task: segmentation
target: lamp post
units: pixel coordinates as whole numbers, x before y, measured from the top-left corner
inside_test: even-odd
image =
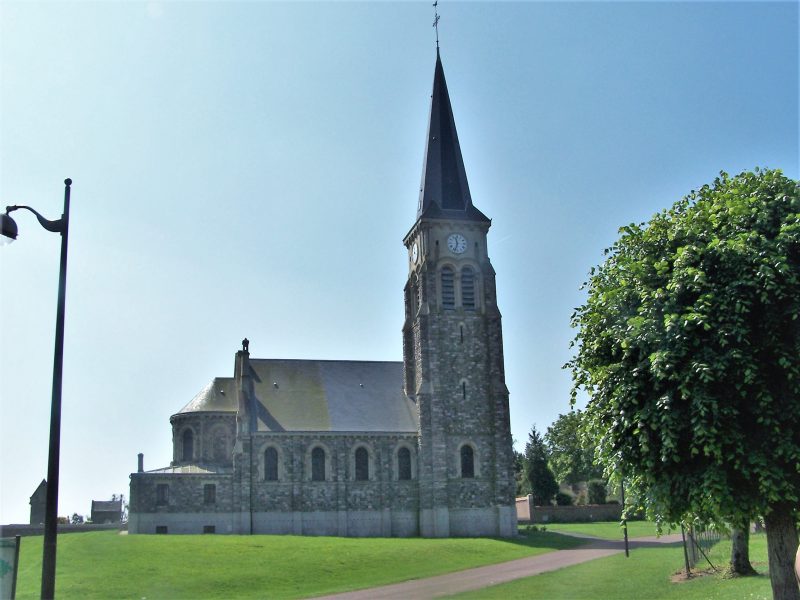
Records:
[[[8,214],[19,209],[25,209],[33,213],[44,228],[49,231],[61,234],[61,248],[56,326],[51,408],[48,465],[46,494],[45,525],[42,571],[41,598],[47,600],[54,598],[55,585],[57,531],[57,516],[59,473],[62,379],[67,251],[71,179],[65,179],[64,210],[60,219],[51,221],[46,219],[30,206],[7,206],[5,214],[0,215],[0,240],[8,244],[17,237],[17,224]]]

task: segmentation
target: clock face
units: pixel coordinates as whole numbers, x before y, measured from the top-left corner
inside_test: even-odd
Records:
[[[416,263],[418,259],[418,253],[419,255],[418,248],[418,244],[415,242],[412,247],[411,252],[412,262]]]
[[[467,246],[467,242],[466,238],[462,234],[455,233],[448,236],[447,240],[447,244],[450,251],[456,254],[460,254],[466,251]]]

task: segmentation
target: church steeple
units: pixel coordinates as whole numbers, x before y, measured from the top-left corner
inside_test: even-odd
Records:
[[[490,221],[487,217],[472,205],[470,193],[446,82],[438,48],[437,52],[430,114],[417,217],[460,219],[480,221]]]

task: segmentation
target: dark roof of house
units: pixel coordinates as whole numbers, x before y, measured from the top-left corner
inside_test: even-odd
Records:
[[[122,512],[122,500],[100,501],[92,500],[92,504],[91,509],[92,512]]]
[[[250,359],[250,373],[253,383],[255,413],[258,431],[306,431],[393,432],[412,433],[417,431],[418,425],[414,404],[403,392],[403,362],[298,360],[290,359]],[[237,412],[237,403],[232,379],[216,378],[177,414],[213,411]]]
[[[483,213],[473,206],[457,133],[447,86],[438,49],[437,50],[431,106],[417,217],[424,218],[460,219],[487,222],[491,221]]]
[[[33,500],[34,497],[45,493],[46,491],[47,484],[45,479],[43,479],[34,491],[32,495],[30,496],[30,500]]]

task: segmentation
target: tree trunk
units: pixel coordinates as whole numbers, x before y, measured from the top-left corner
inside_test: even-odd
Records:
[[[767,534],[767,539],[770,577],[773,596],[773,600],[800,600],[800,588],[795,577],[794,566],[794,559],[798,546],[798,536],[794,520],[793,507],[790,503],[779,503],[771,505],[764,517]]]
[[[731,542],[732,546],[731,551],[730,567],[731,573],[742,576],[746,576],[757,575],[757,573],[751,564],[749,557],[749,528],[746,523],[743,527],[731,529]]]

